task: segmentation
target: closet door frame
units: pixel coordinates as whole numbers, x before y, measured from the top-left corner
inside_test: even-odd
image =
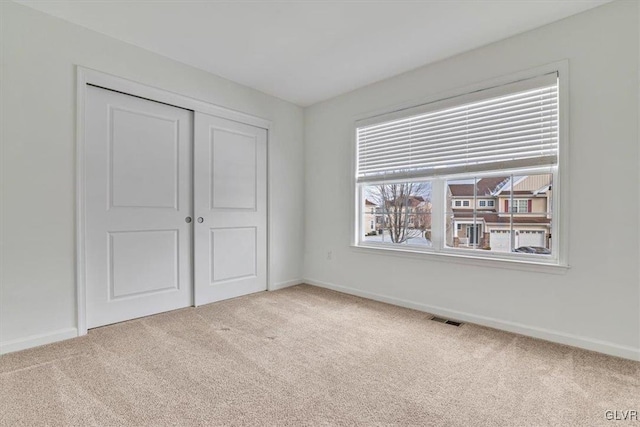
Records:
[[[77,326],[78,336],[87,335],[86,307],[85,222],[85,139],[85,102],[87,95],[87,86],[94,86],[174,106],[193,111],[207,114],[265,129],[267,134],[267,290],[272,290],[271,270],[270,265],[271,243],[271,182],[270,151],[272,143],[272,121],[226,108],[183,95],[175,93],[141,83],[80,66],[76,66],[76,250],[75,256],[76,264],[76,276]]]

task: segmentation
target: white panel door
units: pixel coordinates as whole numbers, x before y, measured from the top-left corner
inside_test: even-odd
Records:
[[[86,218],[86,300],[87,326],[91,328],[192,305],[193,292],[192,279],[192,223],[187,222],[192,215],[192,179],[193,113],[186,110],[95,87],[88,86],[85,121],[85,196]]]
[[[195,117],[194,170],[194,214],[197,219],[194,224],[195,304],[199,305],[265,290],[267,286],[267,133],[264,129],[196,112]]]

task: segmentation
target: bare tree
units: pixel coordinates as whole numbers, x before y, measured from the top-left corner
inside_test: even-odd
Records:
[[[412,238],[422,235],[425,229],[430,228],[431,224],[430,206],[431,186],[427,183],[418,183],[407,182],[394,184],[380,184],[369,188],[369,196],[380,209],[383,219],[383,228],[387,230],[393,243],[402,243]],[[422,202],[428,202],[421,207],[417,206]]]

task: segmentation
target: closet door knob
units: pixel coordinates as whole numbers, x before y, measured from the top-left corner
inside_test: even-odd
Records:
[[[186,224],[187,223],[191,223],[192,222],[192,218],[189,216],[188,215],[185,219]]]
[[[198,223],[202,223],[204,222],[204,218],[202,217],[198,217],[197,221]]]

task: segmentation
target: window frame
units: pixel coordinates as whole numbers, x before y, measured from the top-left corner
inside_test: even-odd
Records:
[[[564,200],[568,194],[568,157],[569,147],[568,104],[569,72],[568,61],[565,60],[513,74],[499,77],[386,109],[355,118],[352,135],[352,182],[350,194],[351,216],[350,215],[351,246],[354,251],[380,253],[405,257],[417,257],[423,259],[434,257],[467,264],[512,268],[536,271],[558,271],[569,268],[568,255],[568,203]],[[416,245],[398,245],[386,243],[363,242],[361,234],[362,227],[361,208],[363,201],[363,188],[367,183],[358,183],[356,179],[357,145],[357,128],[376,123],[419,114],[430,109],[445,108],[433,105],[446,104],[449,99],[534,77],[551,72],[558,72],[558,97],[559,101],[558,114],[558,163],[553,166],[505,169],[465,174],[442,175],[415,179],[399,179],[395,182],[407,182],[430,181],[432,185],[432,214],[431,247],[420,247]],[[445,200],[445,187],[447,179],[488,176],[505,173],[524,174],[553,173],[553,191],[551,201],[553,207],[551,227],[552,243],[552,256],[518,253],[493,253],[489,251],[473,251],[449,248],[444,243],[446,207]]]
[[[532,168],[508,169],[472,174],[456,174],[412,180],[409,182],[431,182],[431,202],[434,207],[441,205],[442,209],[434,208],[431,213],[431,246],[411,244],[396,244],[389,242],[372,242],[364,240],[363,228],[358,228],[356,240],[352,245],[357,248],[371,248],[396,251],[403,251],[427,254],[446,255],[457,256],[466,258],[500,260],[546,265],[562,266],[559,254],[560,244],[556,238],[551,240],[552,255],[543,255],[520,253],[489,251],[471,251],[465,248],[458,248],[447,246],[446,241],[446,216],[448,212],[447,208],[446,193],[447,182],[451,180],[489,177],[502,174],[525,175],[552,174],[553,190],[551,200],[552,205],[557,207],[558,199],[557,184],[556,183],[559,178],[559,170],[558,165]],[[558,235],[558,222],[556,218],[557,213],[552,210],[551,236]],[[357,186],[358,199],[364,203],[364,188],[370,184],[360,182]],[[389,180],[388,184],[406,182],[406,180]],[[367,211],[360,211],[358,217],[366,215]]]

